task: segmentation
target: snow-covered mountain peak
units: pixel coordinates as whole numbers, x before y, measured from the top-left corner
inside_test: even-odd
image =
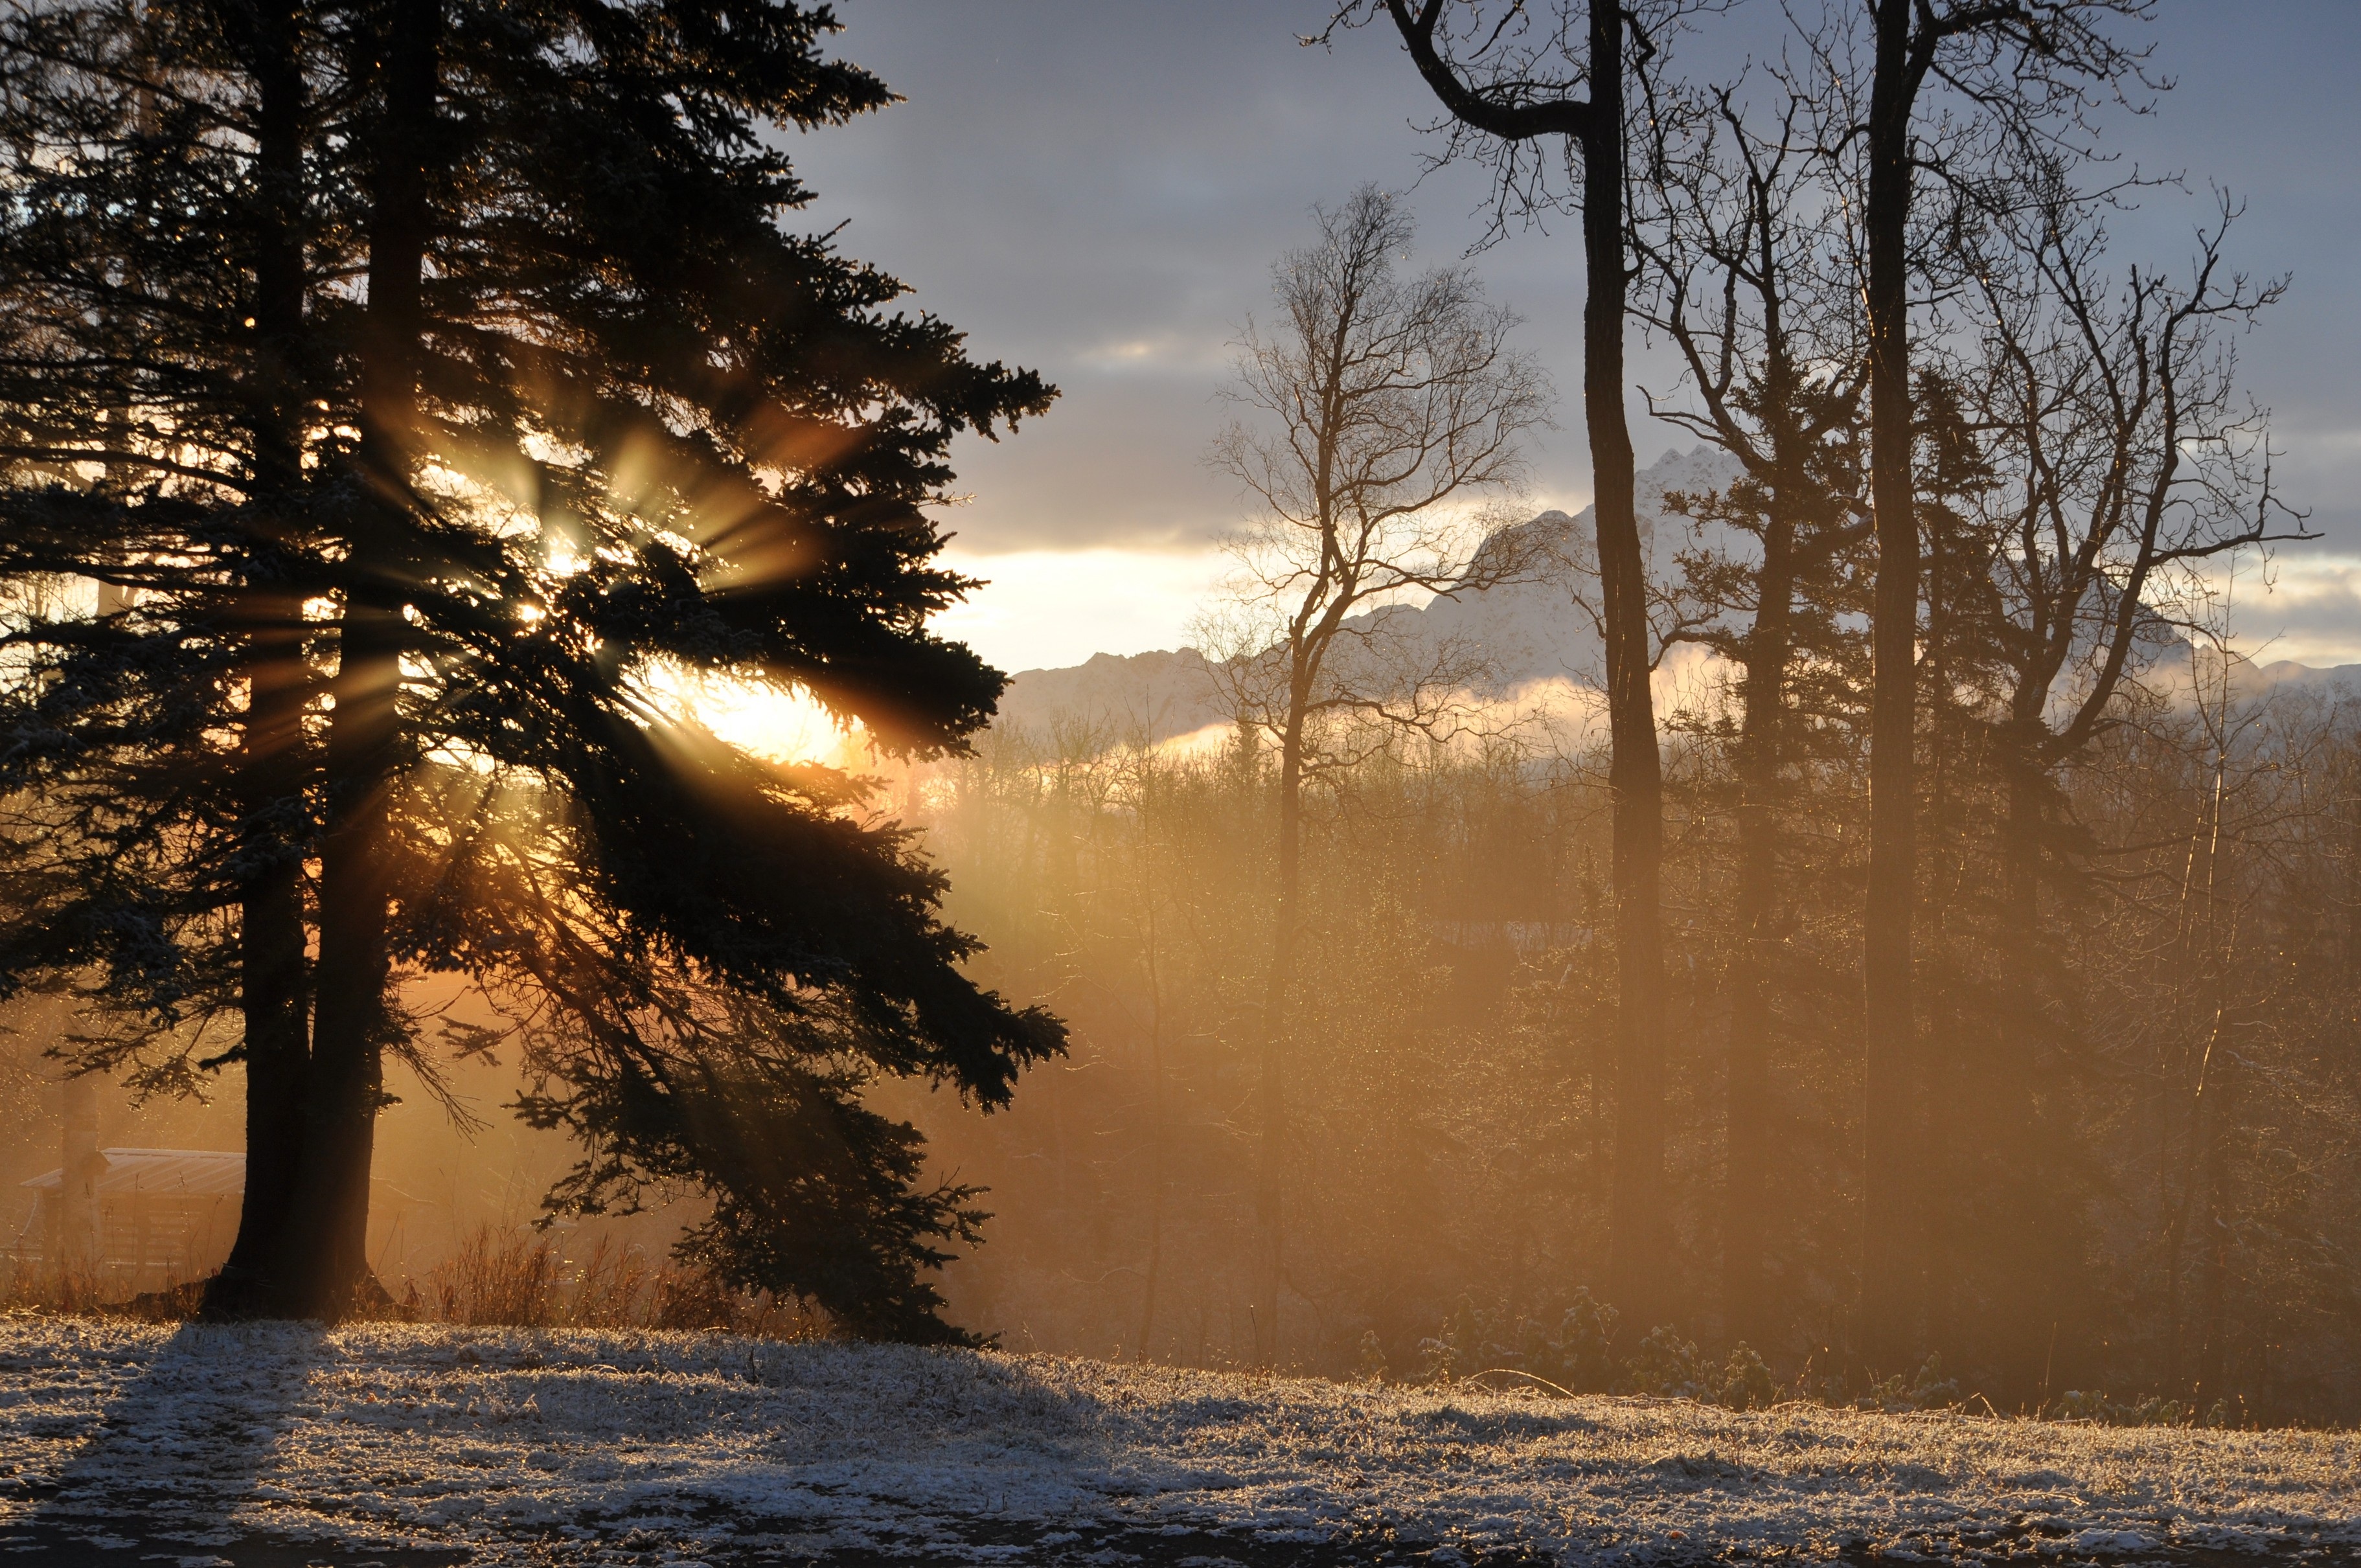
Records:
[[[1100,653],[1080,665],[1019,673],[1001,702],[1001,722],[1042,731],[1056,724],[1082,724],[1112,739],[1164,740],[1225,720],[1207,662],[1196,650],[1183,649],[1123,656]],[[1600,655],[1595,626],[1560,577],[1546,573],[1494,587],[1455,594],[1421,607],[1393,606],[1367,613],[1385,618],[1389,635],[1439,645],[1447,638],[1485,651],[1503,688],[1550,678],[1592,679]],[[1653,558],[1666,555],[1695,531],[1664,508],[1667,493],[1711,491],[1728,485],[1740,470],[1727,455],[1703,444],[1690,451],[1670,451],[1635,477],[1635,499],[1643,544]],[[1562,562],[1586,559],[1596,508],[1587,507],[1575,515],[1554,508],[1508,530],[1494,548],[1539,543],[1534,554]]]

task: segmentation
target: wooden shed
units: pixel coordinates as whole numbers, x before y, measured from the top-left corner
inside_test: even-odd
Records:
[[[203,1277],[220,1267],[236,1236],[244,1184],[246,1157],[241,1152],[128,1147],[93,1150],[82,1177],[93,1231],[88,1245],[73,1246],[63,1230],[69,1215],[65,1168],[55,1169],[23,1183],[36,1193],[35,1209],[16,1250],[23,1260],[83,1257],[137,1290]]]

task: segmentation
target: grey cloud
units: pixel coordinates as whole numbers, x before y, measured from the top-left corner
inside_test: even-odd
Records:
[[[2232,606],[2241,650],[2264,661],[2290,659],[2317,667],[2361,662],[2361,556],[2339,554],[2283,552],[2268,573],[2248,569],[2232,587]]]
[[[1346,35],[1333,50],[1298,48],[1292,38],[1323,21],[1323,5],[1202,0],[1185,5],[854,3],[841,50],[882,73],[909,102],[854,124],[799,137],[795,156],[818,192],[815,224],[849,220],[842,245],[915,285],[915,304],[959,323],[983,356],[1038,367],[1066,391],[1052,415],[1000,445],[964,442],[958,466],[975,503],[948,518],[972,551],[1105,544],[1185,547],[1235,520],[1238,502],[1198,458],[1223,415],[1214,397],[1224,341],[1264,297],[1271,258],[1306,237],[1306,208],[1370,179],[1400,190],[1417,182],[1433,111],[1398,50],[1378,29]],[[2244,349],[2248,384],[2280,417],[2282,483],[2339,549],[2360,549],[2361,447],[2332,435],[2361,428],[2361,399],[2348,370],[2361,352],[2361,316],[2345,306],[2361,288],[2361,206],[2351,199],[2347,161],[2361,135],[2361,105],[2344,81],[2361,38],[2361,10],[2329,0],[2167,9],[2156,30],[2156,70],[2179,81],[2154,115],[2109,125],[2107,142],[2144,171],[2187,170],[2192,193],[2158,192],[2117,224],[2122,258],[2180,261],[2215,181],[2249,200],[2234,259],[2256,274],[2295,273],[2294,295]],[[1590,488],[1576,410],[1581,268],[1570,225],[1555,235],[1517,234],[1477,258],[1494,293],[1519,310],[1565,398],[1562,424],[1536,453],[1535,490],[1577,507]],[[1411,192],[1429,259],[1453,260],[1481,236],[1485,184],[1475,170],[1444,170]],[[1689,46],[1708,65],[1757,45],[1725,28]],[[1634,411],[1642,464],[1683,441]],[[1634,337],[1635,374],[1653,386],[1674,378]],[[1126,358],[1109,350],[1129,343],[1154,350]]]

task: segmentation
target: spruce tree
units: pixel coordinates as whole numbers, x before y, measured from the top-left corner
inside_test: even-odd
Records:
[[[238,1257],[275,1222],[270,1199],[291,1188],[306,1047],[302,861],[307,843],[305,585],[317,579],[303,453],[314,364],[304,335],[305,264],[335,216],[303,190],[304,101],[294,25],[286,14],[122,5],[20,11],[0,37],[9,192],[0,388],[8,467],[2,552],[10,583],[7,783],[40,804],[8,834],[5,974],[76,985],[104,1026],[77,1064],[92,1070],[131,1064],[139,1090],[182,1089],[236,1058],[246,1063],[252,1198]]]
[[[62,10],[16,25],[58,39],[23,60],[19,148],[38,148],[84,98],[89,160],[153,187],[236,328],[285,348],[257,355],[232,334],[188,349],[195,373],[295,414],[117,496],[89,481],[91,466],[157,465],[185,422],[150,395],[146,338],[126,323],[72,408],[30,373],[5,401],[28,431],[4,498],[9,572],[122,579],[140,597],[116,617],[23,616],[10,724],[46,738],[6,783],[142,823],[157,865],[126,879],[107,854],[16,850],[48,879],[18,899],[8,975],[84,975],[116,945],[36,933],[122,930],[121,907],[227,862],[301,878],[313,939],[298,1116],[275,1122],[283,1186],[256,1159],[236,1262],[212,1294],[218,1311],[346,1312],[365,1289],[368,1149],[388,1047],[433,1070],[399,980],[447,969],[511,1003],[538,1082],[524,1113],[584,1135],[589,1157],[558,1200],[597,1207],[650,1180],[702,1187],[715,1208],[689,1245],[739,1283],[804,1292],[862,1332],[936,1338],[933,1241],[973,1230],[964,1189],[922,1187],[917,1135],[865,1112],[857,1091],[876,1071],[925,1075],[999,1104],[1023,1065],[1060,1047],[1060,1025],[974,988],[957,967],[972,944],[936,917],[941,883],[895,826],[866,818],[859,783],[818,768],[770,768],[723,746],[660,699],[663,677],[682,671],[805,690],[889,751],[951,751],[990,713],[1003,678],[925,622],[970,586],[935,563],[951,436],[1012,426],[1054,395],[1032,374],[974,362],[943,323],[892,311],[901,285],[786,225],[807,196],[767,132],[847,118],[887,100],[875,78],[820,55],[828,12],[782,4],[518,6],[391,0],[351,5]],[[268,985],[250,912],[217,892],[138,927],[152,970],[210,975],[207,1001],[108,969],[97,992],[146,1019],[186,1072],[223,1059],[182,1048],[237,993],[250,1082]],[[61,192],[22,204],[0,247],[48,244],[95,278],[149,278],[150,231],[113,203]],[[10,324],[34,345],[115,319],[82,297],[16,288]],[[210,748],[241,784],[192,802],[158,782]],[[225,106],[209,141],[157,117],[193,84]],[[255,214],[288,214],[299,309],[264,297],[290,270]],[[135,722],[148,678],[171,683],[181,730]],[[27,150],[10,176],[37,192],[82,162]],[[203,641],[210,685],[185,656],[142,678],[142,661]],[[238,853],[269,823],[272,854]],[[264,699],[295,693],[291,726]]]

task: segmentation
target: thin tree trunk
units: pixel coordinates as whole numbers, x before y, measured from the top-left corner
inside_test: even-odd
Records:
[[[1996,1055],[2010,1122],[2038,1137],[2040,1113],[2036,1085],[2043,1017],[2039,987],[2044,966],[2040,933],[2040,868],[2044,778],[2041,762],[2024,739],[2041,730],[2038,708],[2035,707],[2008,742],[2004,948],[2013,982],[2000,1015],[2002,1036]],[[2041,1264],[2049,1254],[2045,1223],[2037,1218],[2034,1234],[2023,1238],[2033,1266],[2022,1272],[2024,1297],[2009,1316],[2003,1357],[2004,1379],[2016,1389],[2039,1386],[2041,1369],[2053,1361],[2044,1339],[2055,1340],[2055,1324],[2062,1320],[2051,1271]],[[1942,1202],[1942,1193],[1932,1193],[1931,1202]]]
[[[1967,1365],[1960,1284],[1968,1270],[1960,1203],[1969,1177],[1948,1108],[1961,1105],[1977,1089],[1964,1057],[1964,1009],[1955,976],[1947,975],[1937,980],[1928,1005],[1945,1046],[1927,1064],[1926,1083],[1928,1109],[1922,1147],[1921,1195],[1927,1263],[1924,1304],[1926,1326],[1924,1347],[1942,1354],[1946,1365],[1956,1372]]]
[[[1586,269],[1584,407],[1594,472],[1594,499],[1610,733],[1611,859],[1618,965],[1614,1156],[1609,1199],[1609,1244],[1606,1285],[1625,1329],[1642,1335],[1662,1320],[1669,1271],[1664,1180],[1664,1038],[1666,1004],[1661,922],[1663,770],[1653,708],[1645,574],[1634,505],[1634,461],[1626,417],[1623,332],[1629,290],[1624,226],[1624,7],[1587,5],[1588,100],[1536,94],[1534,82],[1503,79],[1484,89],[1470,89],[1436,47],[1439,0],[1412,10],[1406,0],[1383,2],[1422,77],[1457,120],[1510,141],[1563,135],[1580,154]]]
[[[1958,837],[1960,784],[1964,765],[1957,724],[1936,723],[1929,729],[1926,772],[1926,819],[1945,828],[1931,884],[1941,893],[1925,910],[1937,953],[1926,992],[1930,1016],[1943,1021],[1922,1064],[1928,1113],[1918,1151],[1912,1200],[1926,1279],[1926,1337],[1905,1348],[1915,1355],[1938,1341],[1937,1275],[1948,1253],[1952,1185],[1967,1181],[1966,1172],[1955,1168],[1950,1120],[1935,1109],[1953,1104],[1935,1092],[1938,1082],[1960,1083],[1965,1039],[1960,1018],[1960,956],[1950,925],[1954,902],[1966,878],[1965,848]],[[1960,640],[1960,608],[1939,546],[1926,572],[1926,688],[1936,693],[1953,689],[1949,663]],[[2008,1094],[2017,1077],[2006,1073],[2000,1093]],[[1894,1371],[1909,1371],[1906,1361]]]
[[[416,388],[427,221],[425,169],[434,102],[441,15],[439,0],[397,0],[384,44],[384,116],[376,149],[363,387],[361,468],[370,491],[354,509],[355,535],[325,759],[328,823],[321,855],[320,958],[302,1179],[289,1235],[288,1275],[302,1314],[333,1317],[346,1311],[367,1278],[366,1235],[375,1119],[382,1099],[382,1044],[388,1025],[389,948],[388,792],[397,752],[401,602],[390,540],[408,504],[408,474],[417,435]]]
[[[2205,1245],[2202,1279],[2202,1335],[2200,1342],[2195,1394],[2198,1403],[2225,1398],[2226,1312],[2231,1232],[2228,1157],[2228,1113],[2233,1080],[2230,1055],[2225,1051],[2216,1067],[2213,1097],[2204,1148],[2202,1180],[2205,1190]]]
[[[278,569],[243,589],[239,609],[247,706],[240,743],[241,863],[247,869],[240,897],[241,1047],[247,1082],[246,1173],[237,1234],[224,1268],[207,1286],[203,1311],[216,1319],[270,1310],[278,1301],[272,1265],[280,1255],[299,1176],[310,1051],[301,833],[304,776],[302,722],[309,684],[302,663],[302,593],[280,555]],[[302,125],[305,94],[291,7],[257,13],[253,44],[257,91],[257,170],[261,188],[256,283],[257,386],[253,391],[255,553],[266,563],[291,545],[302,483],[300,433],[305,381]]]
[[[1726,1170],[1722,1210],[1724,1329],[1730,1337],[1759,1348],[1771,1343],[1776,1328],[1765,1275],[1764,1233],[1779,1207],[1771,1190],[1769,1041],[1771,1028],[1772,957],[1778,942],[1778,833],[1774,812],[1782,758],[1786,672],[1791,653],[1795,529],[1790,497],[1778,493],[1765,532],[1755,620],[1748,637],[1741,751],[1740,861],[1735,915],[1740,938],[1733,959],[1726,1091]]]
[[[2168,1328],[2166,1387],[2177,1390],[2186,1387],[2187,1336],[2180,1290],[2187,1235],[2201,1191],[2207,1194],[2209,1217],[2214,1207],[2209,1185],[2214,1174],[2214,1151],[2218,1144],[2218,1102],[2224,1094],[2216,1077],[2216,1051],[2223,1049],[2226,1014],[2217,1008],[2190,1100],[2185,1153],[2189,1163],[2179,1198],[2169,1219],[2165,1239],[2165,1308]]]
[[[1162,1259],[1162,1233],[1167,1183],[1164,1140],[1161,992],[1152,874],[1142,878],[1146,903],[1146,968],[1149,989],[1148,1068],[1150,1083],[1149,1110],[1150,1219],[1148,1254],[1137,1343],[1137,1358],[1144,1363],[1148,1357],[1156,1315]],[[1151,852],[1143,830],[1143,856]],[[1146,805],[1143,801],[1142,826],[1146,828]]]
[[[1628,285],[1623,243],[1622,15],[1615,6],[1593,5],[1589,16],[1591,112],[1583,137],[1586,270],[1584,408],[1593,465],[1597,548],[1601,584],[1610,736],[1611,841],[1619,975],[1615,1152],[1611,1193],[1609,1288],[1629,1331],[1642,1335],[1661,1320],[1665,1306],[1667,1228],[1664,1201],[1664,1042],[1665,1001],[1661,928],[1662,773],[1653,706],[1645,573],[1636,521],[1633,453],[1626,417],[1623,339]]]
[[[1916,1135],[1917,1086],[1912,980],[1915,874],[1915,668],[1919,565],[1913,489],[1906,238],[1911,193],[1910,121],[1918,78],[1911,55],[1912,0],[1875,0],[1876,45],[1870,118],[1866,211],[1872,421],[1872,499],[1878,556],[1873,603],[1873,674],[1871,708],[1870,850],[1864,916],[1864,1074],[1861,1257],[1856,1353],[1875,1374],[1899,1371],[1916,1334],[1911,1159]]]
[[[1284,1098],[1286,1003],[1293,970],[1300,889],[1300,862],[1302,694],[1291,699],[1290,719],[1282,738],[1278,809],[1277,895],[1269,974],[1265,997],[1257,1104],[1258,1134],[1256,1205],[1259,1247],[1256,1281],[1254,1322],[1257,1362],[1276,1365],[1282,1351],[1279,1312],[1284,1272],[1283,1175],[1285,1134]]]
[[[2213,1024],[2198,1062],[2187,1113],[2181,1192],[2169,1217],[2165,1238],[2165,1307],[2168,1328],[2167,1385],[2177,1389],[2182,1387],[2186,1363],[2181,1288],[2185,1241],[2198,1195],[2209,1172],[2216,1122],[2215,1055],[2224,1048],[2227,1017],[2224,985],[2227,964],[2220,947],[2213,894],[2226,775],[2226,756],[2217,741],[2215,775],[2192,837],[2181,890],[2180,958],[2184,969],[2191,963],[2191,937],[2196,928],[2195,903],[2203,898],[2205,959],[2213,995]],[[2195,875],[2201,852],[2206,865],[2202,893]]]

